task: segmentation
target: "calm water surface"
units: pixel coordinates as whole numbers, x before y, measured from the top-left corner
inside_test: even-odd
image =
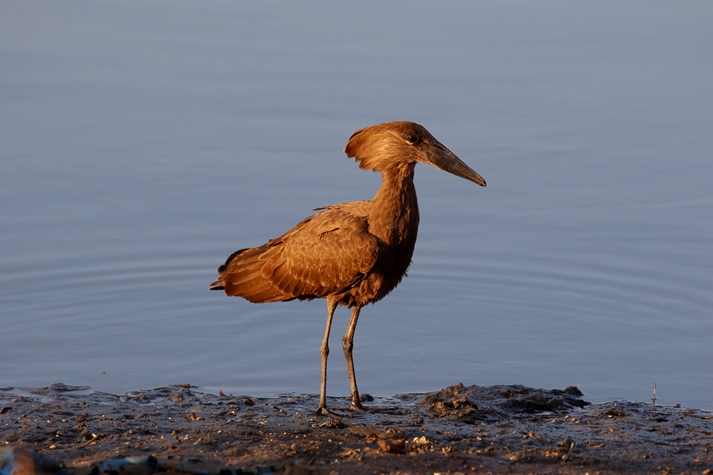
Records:
[[[316,393],[319,381],[319,345],[326,316],[325,301],[256,305],[207,291],[218,265],[233,251],[279,235],[321,205],[372,197],[379,184],[378,175],[361,171],[341,151],[352,131],[373,123],[398,119],[418,121],[489,181],[486,189],[423,165],[416,168],[422,217],[419,240],[408,278],[386,300],[363,310],[356,336],[355,358],[361,390],[377,395],[436,390],[448,384],[520,384],[548,388],[578,385],[591,401],[650,399],[655,382],[660,403],[713,409],[713,156],[713,32],[711,3],[619,2],[460,2],[413,7],[409,2],[298,5],[288,2],[150,2],[7,2],[0,16],[0,386],[38,387],[61,381],[116,393],[182,382],[235,394]],[[333,396],[349,393],[341,352],[332,351],[328,390]],[[337,349],[349,312],[337,313],[332,346]]]

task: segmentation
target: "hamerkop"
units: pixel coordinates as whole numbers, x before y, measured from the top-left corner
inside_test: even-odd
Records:
[[[382,183],[373,200],[344,203],[317,209],[318,213],[305,219],[288,232],[260,246],[236,251],[218,268],[219,278],[210,286],[210,290],[224,290],[228,296],[240,296],[254,303],[326,298],[328,310],[327,322],[321,347],[321,383],[318,413],[333,415],[326,407],[326,383],[329,334],[334,312],[338,305],[353,308],[342,343],[351,389],[351,410],[362,410],[355,374],[352,354],[354,334],[361,308],[367,304],[379,301],[395,288],[404,276],[411,262],[418,231],[419,213],[414,182],[414,168],[417,163],[426,163],[485,187],[485,180],[436,139],[420,124],[402,121],[374,125],[360,130],[351,136],[344,150],[347,155],[359,161],[359,168],[381,172]]]

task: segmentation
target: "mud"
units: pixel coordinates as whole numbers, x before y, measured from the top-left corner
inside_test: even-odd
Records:
[[[48,472],[60,475],[145,474],[157,472],[229,475],[243,473],[530,473],[684,473],[713,474],[713,414],[703,411],[628,402],[592,405],[583,400],[579,389],[545,390],[518,386],[468,387],[458,384],[430,394],[402,394],[389,398],[364,398],[374,412],[344,413],[340,420],[314,415],[319,397],[312,395],[287,395],[271,398],[205,394],[190,386],[173,386],[118,396],[60,384],[40,389],[0,388],[0,475]],[[347,407],[348,399],[330,398],[331,408]]]

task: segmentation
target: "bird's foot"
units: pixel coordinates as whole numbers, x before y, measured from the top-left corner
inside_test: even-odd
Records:
[[[352,404],[348,407],[342,407],[336,408],[336,412],[337,411],[344,413],[352,413],[371,412],[376,410],[359,404]],[[342,415],[329,409],[325,406],[319,406],[315,412],[316,415],[326,416],[330,417],[334,419],[341,419]]]
[[[350,412],[356,413],[359,412],[371,412],[375,409],[372,408],[363,406],[360,402],[356,403],[352,402],[352,403],[346,410]]]
[[[316,415],[327,416],[338,420],[342,419],[340,415],[328,409],[325,404],[325,406],[319,406],[315,412]]]
[[[362,397],[356,396],[358,397],[352,397],[349,407],[340,407],[335,410],[344,413],[371,413],[390,412],[391,408],[380,408],[364,406],[361,401],[363,400],[368,401],[373,401],[373,397],[366,395]],[[326,404],[320,404],[316,411],[317,415],[329,416],[335,419],[340,419],[340,415],[327,408]]]
[[[337,408],[337,410],[341,412],[356,413],[374,412],[378,412],[378,409],[364,406],[359,402],[355,403],[353,400],[350,405],[351,406]]]
[[[338,410],[354,413],[384,414],[403,414],[403,410],[396,406],[364,406],[360,403],[356,404],[355,405],[353,401],[349,408],[340,409]]]

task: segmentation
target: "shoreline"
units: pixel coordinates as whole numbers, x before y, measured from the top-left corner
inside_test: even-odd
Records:
[[[509,473],[543,472],[556,473],[713,473],[713,412],[622,401],[600,404],[587,403],[577,388],[545,390],[514,385],[485,387],[454,385],[432,393],[398,395],[364,402],[375,412],[342,413],[340,420],[315,415],[318,395],[289,395],[267,398],[208,394],[186,384],[116,395],[92,391],[88,388],[56,384],[46,388],[32,389],[0,388],[0,472],[32,457],[34,472],[79,475],[105,473],[140,474],[164,471],[201,474],[274,473]],[[328,398],[332,409],[349,406],[348,398]]]

